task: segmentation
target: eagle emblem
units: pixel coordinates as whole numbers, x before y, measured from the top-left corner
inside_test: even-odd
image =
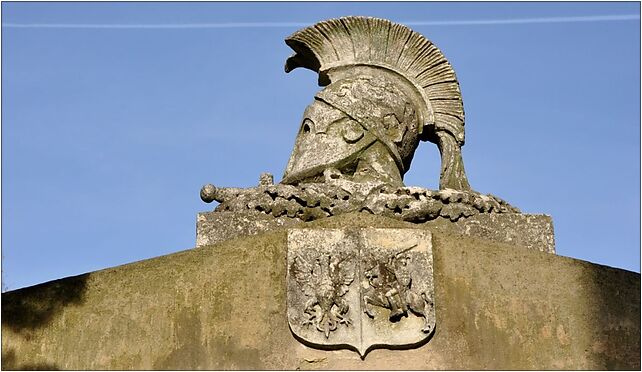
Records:
[[[432,244],[430,232],[425,230],[405,229],[308,229],[288,229],[287,284],[287,298],[288,322],[295,338],[309,346],[323,348],[350,348],[359,352],[363,358],[374,347],[415,347],[425,342],[434,330],[435,320],[432,277]]]
[[[300,255],[295,257],[292,264],[291,271],[295,279],[309,299],[305,302],[304,311],[307,317],[303,321],[302,325],[314,325],[317,330],[323,332],[327,339],[331,331],[335,331],[339,323],[349,326],[352,322],[348,314],[350,304],[342,297],[349,291],[349,285],[353,282],[355,273],[351,255],[339,253],[333,256],[329,254],[320,255],[310,262]]]

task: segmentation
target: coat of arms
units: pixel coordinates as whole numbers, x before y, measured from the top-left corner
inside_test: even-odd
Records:
[[[386,229],[366,228],[353,230],[337,229],[289,229],[288,234],[287,280],[288,296],[288,320],[291,330],[300,340],[309,345],[324,348],[348,347],[359,352],[362,357],[371,349],[377,347],[411,347],[427,340],[435,326],[432,275],[432,254],[431,235],[429,231],[410,229]]]

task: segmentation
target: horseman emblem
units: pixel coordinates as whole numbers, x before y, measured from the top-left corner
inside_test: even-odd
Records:
[[[343,347],[356,350],[363,358],[369,350],[378,347],[412,347],[424,343],[434,330],[435,322],[432,276],[432,250],[431,235],[429,231],[410,229],[381,229],[368,228],[364,229],[288,229],[287,285],[288,319],[291,330],[298,339],[309,346],[330,349]]]

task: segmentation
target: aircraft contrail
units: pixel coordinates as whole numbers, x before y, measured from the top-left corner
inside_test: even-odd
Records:
[[[2,28],[56,28],[103,29],[220,29],[243,28],[275,28],[304,27],[317,22],[223,22],[221,23],[195,23],[173,24],[78,24],[56,23],[34,23],[28,24],[12,23],[3,23]],[[409,26],[459,26],[521,24],[555,23],[595,22],[640,20],[640,14],[624,14],[620,15],[571,16],[557,17],[502,19],[472,20],[401,21],[400,23]]]
[[[437,26],[442,25],[446,26],[461,25],[491,25],[514,24],[550,23],[562,23],[585,22],[623,21],[632,20],[640,20],[640,15],[634,14],[627,15],[609,15],[587,16],[550,17],[538,18],[494,19],[496,20],[460,20],[432,21],[414,21],[402,22],[409,26]]]
[[[229,23],[196,23],[174,24],[22,24],[6,23],[2,24],[3,27],[18,28],[85,28],[108,29],[192,29],[215,28],[267,28],[304,27],[313,23],[276,22],[275,22],[233,22]]]

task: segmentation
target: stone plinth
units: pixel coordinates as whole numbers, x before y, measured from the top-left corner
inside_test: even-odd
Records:
[[[196,247],[211,245],[241,236],[249,235],[253,235],[282,227],[294,226],[303,222],[297,218],[281,217],[276,218],[270,215],[252,211],[246,212],[207,212],[199,213],[197,217],[196,230]]]
[[[506,213],[502,214],[479,214],[453,222],[444,218],[440,218],[423,223],[422,227],[430,230],[476,238],[480,238],[492,241],[511,244],[517,246],[549,253],[555,253],[555,245],[553,223],[552,219],[549,215],[537,214]]]
[[[295,339],[288,326],[286,300],[286,260],[287,230],[280,229],[221,243],[6,293],[2,294],[2,368],[118,369],[501,369],[640,369],[640,274],[545,253],[505,243],[433,231],[434,280],[436,324],[435,333],[425,345],[409,350],[374,349],[363,361],[356,352],[349,350],[323,351],[306,346]],[[412,224],[368,214],[349,214],[302,224],[308,228],[367,227],[417,228]]]
[[[507,243],[544,252],[555,253],[555,246],[553,224],[551,217],[547,215],[536,215],[516,213],[504,213],[498,214],[488,213],[461,218],[455,222],[441,217],[426,222],[412,225],[421,229],[427,229],[465,236],[485,239],[497,242]],[[207,212],[199,213],[197,219],[197,232],[196,247],[209,245],[246,235],[252,235],[284,227],[302,226],[303,222],[298,218],[280,217],[276,218],[270,215],[253,211],[245,212]]]

